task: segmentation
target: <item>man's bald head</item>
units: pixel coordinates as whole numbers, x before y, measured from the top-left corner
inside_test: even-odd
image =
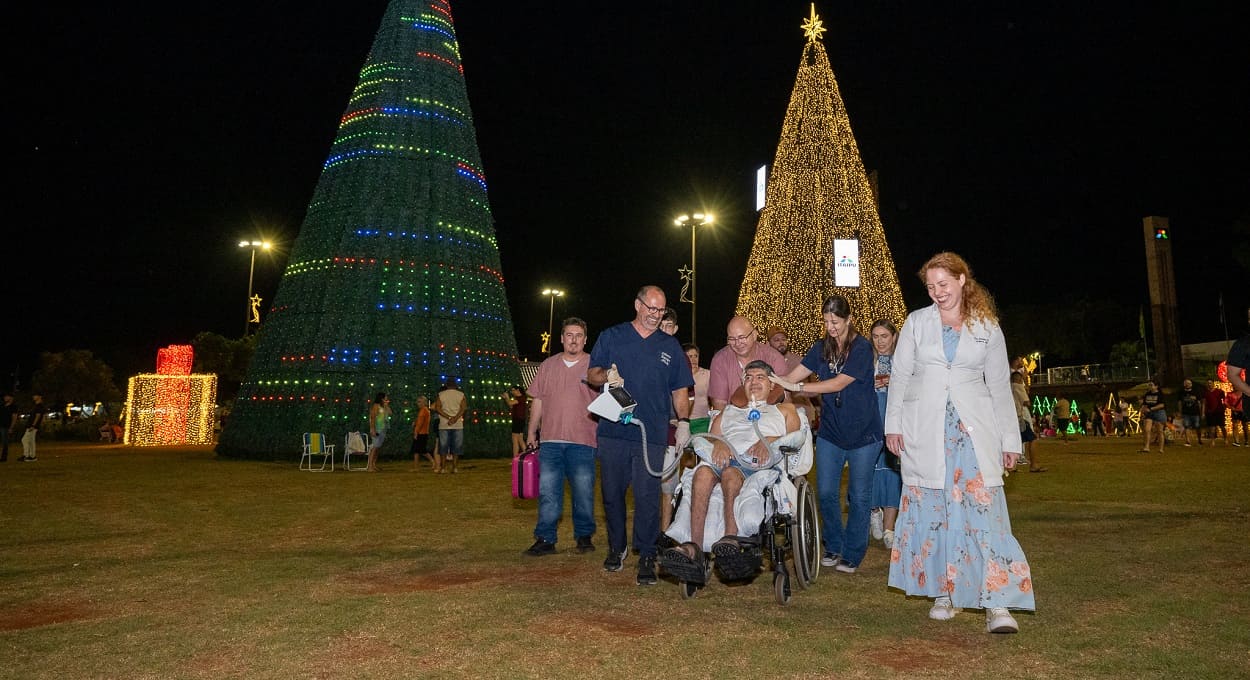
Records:
[[[752,323],[743,316],[734,316],[727,325],[727,343],[737,356],[741,358],[750,357],[757,343],[757,333]]]

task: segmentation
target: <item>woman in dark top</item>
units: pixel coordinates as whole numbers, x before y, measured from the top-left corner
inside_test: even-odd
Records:
[[[854,573],[867,550],[874,465],[882,445],[883,431],[874,384],[875,360],[872,344],[854,330],[854,316],[847,300],[838,294],[824,300],[821,312],[827,336],[814,344],[801,363],[784,378],[773,377],[773,381],[792,391],[823,395],[815,452],[824,555],[821,563],[844,573]],[[849,468],[847,499],[849,509],[844,526],[841,504],[838,498],[843,466],[848,464]],[[815,382],[801,382],[813,374],[819,379]]]
[[[511,420],[512,454],[514,458],[520,455],[525,449],[526,426],[528,407],[526,397],[520,387],[514,386],[502,395],[510,408]]]
[[[1164,453],[1165,429],[1167,420],[1166,407],[1163,398],[1163,394],[1154,380],[1149,380],[1148,388],[1141,401],[1142,405],[1140,418],[1144,439],[1143,447],[1139,452],[1148,454],[1152,438],[1157,431],[1159,442],[1159,453]]]

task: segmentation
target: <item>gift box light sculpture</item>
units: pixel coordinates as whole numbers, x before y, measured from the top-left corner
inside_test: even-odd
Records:
[[[153,374],[139,374],[129,379],[123,440],[126,444],[145,446],[212,443],[216,413],[216,394],[217,376],[212,374],[192,374],[193,350],[190,345],[173,345],[158,350],[157,372]]]

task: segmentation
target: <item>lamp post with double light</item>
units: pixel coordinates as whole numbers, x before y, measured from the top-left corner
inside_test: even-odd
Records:
[[[676,218],[674,222],[676,226],[681,227],[689,226],[691,230],[691,262],[688,270],[681,273],[686,281],[680,300],[691,304],[690,326],[691,330],[691,342],[696,344],[697,314],[697,267],[696,263],[697,249],[697,232],[699,227],[707,227],[713,225],[714,219],[713,214],[695,213],[691,214],[684,214]],[[689,293],[688,298],[686,294],[688,288]]]

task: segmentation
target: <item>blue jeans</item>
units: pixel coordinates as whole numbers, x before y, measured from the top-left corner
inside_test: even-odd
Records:
[[[463,451],[463,429],[439,429],[439,452],[442,456],[451,455],[460,456]]]
[[[867,552],[872,487],[875,462],[881,448],[880,441],[855,449],[842,449],[824,438],[816,437],[815,458],[824,550],[825,554],[838,555],[852,566],[858,566]],[[849,511],[844,526],[839,494],[843,465],[849,463],[849,473],[847,497]]]
[[[538,519],[534,531],[535,538],[554,544],[557,540],[557,526],[562,516],[564,503],[564,481],[568,478],[571,494],[574,537],[589,537],[595,533],[596,527],[593,510],[595,471],[595,449],[589,446],[571,443],[554,443],[542,442],[539,452],[539,504]]]
[[[633,545],[641,555],[656,555],[659,532],[660,479],[650,475],[645,465],[641,442],[601,437],[598,441],[601,474],[601,486],[610,553],[619,553],[627,549],[626,516],[626,492],[632,487],[634,499]],[[653,468],[659,469],[663,465],[665,445],[648,442],[647,452]]]

